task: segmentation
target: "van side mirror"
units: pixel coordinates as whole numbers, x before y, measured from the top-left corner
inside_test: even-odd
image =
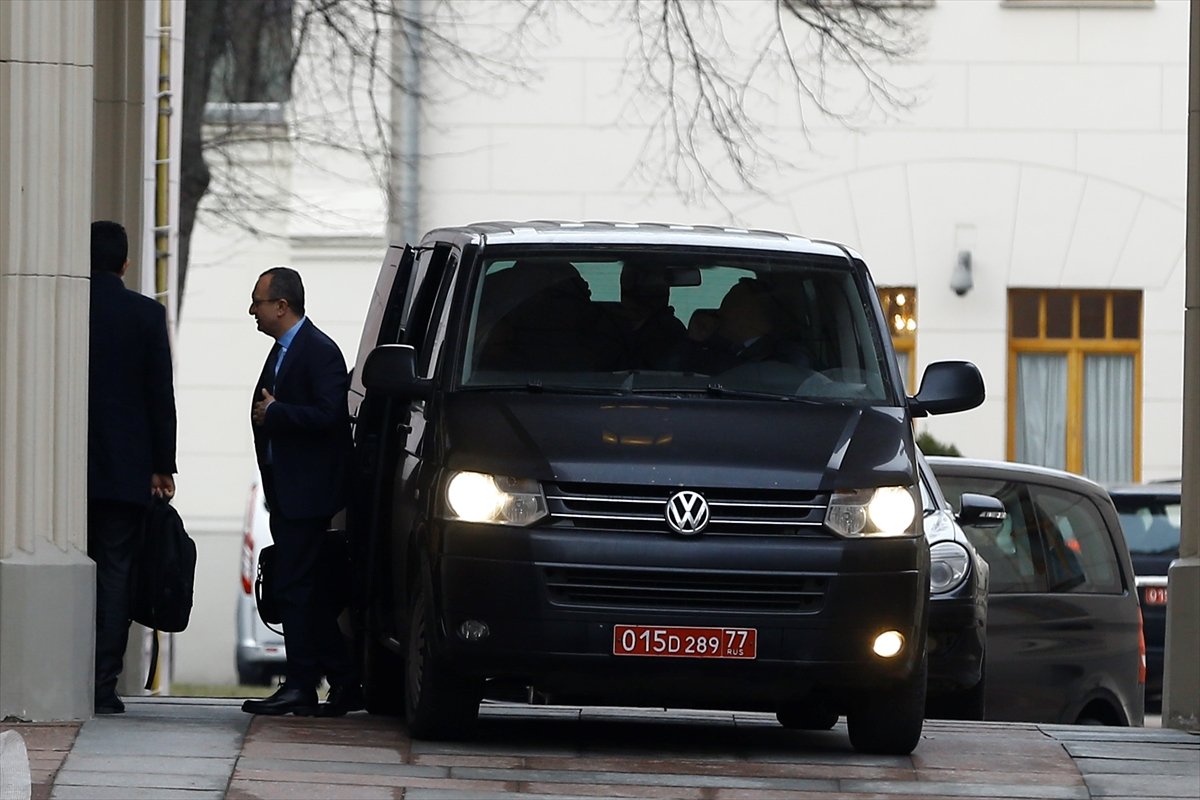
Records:
[[[909,399],[910,412],[913,417],[956,412],[975,408],[983,402],[985,395],[984,382],[978,369],[973,363],[964,361],[943,361],[929,364],[923,374],[917,394]]]
[[[370,352],[362,369],[362,380],[365,390],[378,392],[388,397],[401,398],[428,398],[432,393],[432,380],[420,378],[416,376],[417,354],[414,346],[403,344],[386,344],[375,348]]]
[[[1007,512],[1001,500],[991,496],[972,493],[962,493],[960,503],[960,509],[956,519],[961,526],[971,526],[977,528],[988,529],[1001,527],[1007,516]]]

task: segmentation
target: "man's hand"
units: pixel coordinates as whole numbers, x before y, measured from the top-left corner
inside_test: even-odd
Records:
[[[151,480],[151,494],[157,497],[161,497],[169,500],[175,495],[175,483],[171,474],[153,474]]]
[[[261,393],[262,399],[254,403],[252,410],[252,421],[257,425],[261,425],[265,423],[266,411],[270,404],[274,402],[275,398],[266,388],[262,388]]]

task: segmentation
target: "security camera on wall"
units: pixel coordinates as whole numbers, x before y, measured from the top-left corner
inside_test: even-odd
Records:
[[[957,263],[952,273],[949,287],[959,296],[964,296],[973,288],[972,257],[970,250],[959,251]]]

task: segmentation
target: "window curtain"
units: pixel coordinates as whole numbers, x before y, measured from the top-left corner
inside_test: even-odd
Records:
[[[1067,358],[1063,355],[1020,355],[1017,362],[1016,461],[1061,469],[1066,469],[1067,367]]]
[[[1132,356],[1086,356],[1085,361],[1083,462],[1085,475],[1098,482],[1104,483],[1133,481],[1133,436],[1134,360]]]

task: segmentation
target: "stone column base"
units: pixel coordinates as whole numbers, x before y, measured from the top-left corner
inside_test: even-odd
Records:
[[[1168,573],[1168,597],[1164,685],[1162,723],[1164,727],[1195,731],[1200,730],[1200,653],[1200,558],[1179,558],[1171,564]]]
[[[55,548],[42,546],[36,557],[21,553],[0,561],[0,719],[14,718],[27,721],[87,720],[93,716],[94,693],[93,678],[94,663],[95,563],[78,552],[63,553]]]

